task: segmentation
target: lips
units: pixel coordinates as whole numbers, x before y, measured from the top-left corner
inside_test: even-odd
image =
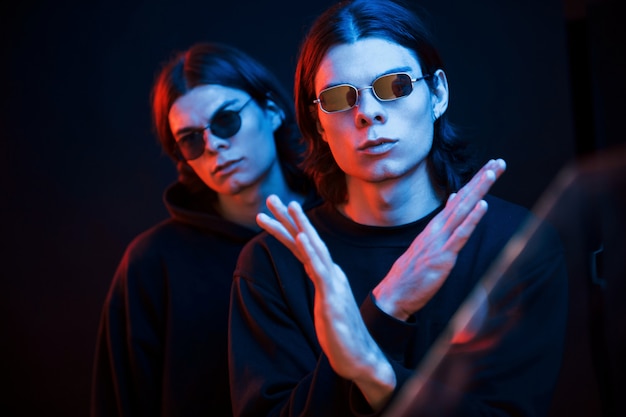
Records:
[[[372,151],[376,149],[383,148],[389,148],[392,144],[396,143],[396,140],[385,138],[379,138],[372,140],[367,140],[359,145],[357,149],[359,151]]]
[[[242,160],[243,160],[243,158],[239,158],[239,159],[230,160],[219,163],[212,171],[212,174],[225,173],[229,172],[231,168],[233,168],[235,164],[236,164]]]

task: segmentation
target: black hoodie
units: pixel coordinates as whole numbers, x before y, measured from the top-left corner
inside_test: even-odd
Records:
[[[224,219],[216,211],[193,195],[179,182],[166,189],[164,200],[171,217],[140,234],[129,244],[115,274],[102,311],[94,365],[91,416],[231,416],[228,378],[227,343],[229,297],[234,267],[240,250],[257,232]],[[310,207],[318,202],[312,194],[304,205]]]

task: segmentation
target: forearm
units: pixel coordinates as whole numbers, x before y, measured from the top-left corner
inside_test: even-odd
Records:
[[[348,380],[352,380],[359,388],[373,410],[378,410],[385,405],[395,389],[396,383],[395,375],[391,365],[380,348],[370,334],[364,323],[347,279],[339,267],[335,267],[335,273],[332,280],[316,279],[316,289],[314,310],[316,334],[323,350],[328,357],[330,364],[338,375]]]

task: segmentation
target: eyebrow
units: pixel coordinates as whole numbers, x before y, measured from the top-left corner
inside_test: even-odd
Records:
[[[207,124],[201,127],[199,126],[189,126],[183,127],[174,132],[173,133],[174,137],[178,138],[188,133],[197,132],[205,130],[210,124],[215,116],[215,115],[224,110],[238,101],[238,99],[232,99],[226,101],[215,110],[211,115]]]
[[[409,73],[414,69],[409,66],[404,66],[402,67],[398,67],[390,69],[376,75],[372,78],[372,82],[378,78],[382,76],[394,73],[405,73],[403,72]],[[325,89],[341,85],[350,85],[355,86],[351,83],[345,82],[338,82],[329,84],[323,86],[320,90],[321,91]]]
[[[372,81],[382,76],[395,73],[407,73],[412,72],[413,68],[409,66],[404,66],[402,67],[397,67],[378,74],[374,77]]]

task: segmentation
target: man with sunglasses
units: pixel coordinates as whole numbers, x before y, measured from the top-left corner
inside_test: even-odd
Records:
[[[275,78],[265,67],[243,52],[223,44],[199,43],[180,53],[165,64],[155,80],[152,100],[155,129],[163,149],[177,164],[180,178],[165,191],[164,200],[171,217],[139,235],[130,243],[118,268],[103,307],[94,368],[91,416],[231,416],[227,364],[227,329],[229,297],[233,271],[240,248],[261,230],[255,223],[255,214],[266,209],[265,200],[270,193],[279,193],[283,199],[299,201],[307,207],[317,200],[312,185],[299,168],[301,149],[291,100]]]
[[[526,209],[486,194],[505,169],[504,160],[491,160],[477,171],[471,165],[465,143],[454,134],[447,119],[448,83],[441,60],[419,18],[400,4],[387,0],[354,0],[335,4],[314,22],[302,45],[295,76],[297,122],[309,149],[303,167],[314,179],[325,203],[305,212],[300,205],[271,195],[266,202],[274,217],[259,213],[257,221],[268,233],[255,238],[242,250],[235,273],[229,327],[230,375],[234,416],[341,416],[378,415],[384,412],[425,358],[463,303],[512,237],[530,215]],[[549,238],[527,262],[522,262],[523,273],[503,282],[502,292],[488,293],[489,299],[498,302],[482,313],[486,320],[453,335],[460,352],[472,352],[471,359],[432,380],[426,402],[406,415],[545,415],[558,371],[565,326],[566,276],[561,247],[552,233]]]

